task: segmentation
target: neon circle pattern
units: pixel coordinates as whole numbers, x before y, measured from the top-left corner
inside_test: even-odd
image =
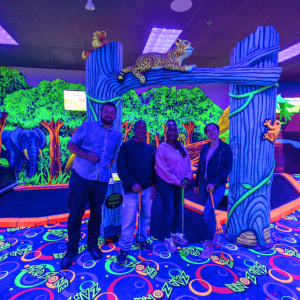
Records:
[[[21,284],[21,280],[23,276],[27,274],[27,272],[26,271],[22,271],[15,279],[15,285],[22,288],[29,288],[37,286],[41,284],[42,284],[48,280],[46,279],[34,285],[28,286],[23,286],[25,285]],[[51,271],[55,271],[55,269],[52,265],[48,264],[46,264],[46,267]]]
[[[111,260],[107,260],[109,261],[106,261],[105,266],[106,271],[112,274],[117,275],[122,275],[127,274],[131,272],[135,269],[134,267],[130,268],[129,269],[128,267],[129,271],[120,273],[114,272],[115,271],[111,270],[111,267],[110,267],[113,262]],[[126,257],[130,258],[133,261],[138,261],[135,258],[135,257],[129,255]]]
[[[199,296],[208,296],[212,291],[212,287],[208,282],[201,279],[195,279],[191,281],[190,280],[189,286],[190,290],[195,294]],[[208,285],[208,291],[206,292],[198,292],[193,288],[192,287],[192,282],[194,282],[195,281],[203,282]]]
[[[293,281],[293,279],[292,275],[291,275],[285,271],[278,269],[269,269],[268,274],[274,279],[280,282],[285,283],[289,283]],[[275,270],[279,273],[283,275],[282,273],[286,274],[285,277],[287,274],[288,278],[287,280],[283,280],[276,277],[272,274],[272,271]]]
[[[210,259],[202,260],[199,253],[203,250],[200,243],[191,244],[186,247],[195,249],[180,253],[169,255],[161,241],[153,240],[152,244],[154,249],[151,256],[142,249],[141,254],[147,261],[141,261],[138,257],[138,250],[132,249],[125,265],[117,265],[117,256],[119,248],[118,242],[112,242],[108,245],[100,246],[104,251],[108,251],[100,261],[93,261],[90,253],[86,248],[87,236],[80,243],[80,250],[69,270],[61,270],[60,263],[66,249],[66,240],[54,241],[44,241],[43,236],[48,232],[45,227],[19,229],[12,233],[0,227],[0,233],[3,237],[0,247],[9,242],[9,247],[0,252],[0,298],[11,299],[22,299],[48,300],[58,298],[62,300],[80,298],[79,293],[89,289],[97,290],[94,300],[111,300],[141,298],[168,299],[167,294],[172,290],[169,300],[208,299],[228,298],[237,299],[242,295],[242,299],[264,299],[277,300],[300,299],[300,276],[299,272],[300,262],[299,254],[300,250],[300,238],[298,230],[300,217],[300,212],[296,211],[291,217],[293,221],[287,219],[278,221],[277,228],[271,225],[271,237],[274,247],[266,251],[260,251],[244,248],[231,244],[221,234],[221,243],[226,256],[235,263],[220,264],[220,247],[214,246],[215,252],[211,255]],[[60,291],[57,282],[63,283],[63,279],[67,280],[66,288]],[[231,284],[241,282],[240,288],[245,290],[241,293],[237,293],[236,285]],[[265,267],[258,276],[254,274],[259,266]],[[53,229],[65,229],[65,222]],[[87,234],[87,228],[84,224],[82,237]],[[257,281],[247,276],[246,271],[254,276]],[[49,234],[47,239],[58,238]],[[48,272],[54,274],[41,277]],[[26,250],[30,244],[32,250]],[[25,272],[30,266],[31,272]],[[46,266],[44,274],[42,268]]]

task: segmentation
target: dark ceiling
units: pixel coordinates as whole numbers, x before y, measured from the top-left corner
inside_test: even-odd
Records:
[[[82,50],[91,48],[92,34],[98,30],[105,30],[109,41],[120,41],[123,46],[123,67],[133,64],[142,51],[152,27],[158,27],[176,29],[183,29],[180,38],[191,41],[195,47],[192,56],[184,61],[186,63],[194,63],[199,67],[220,67],[230,64],[230,53],[237,43],[256,30],[257,26],[264,26],[273,25],[279,33],[281,50],[300,42],[300,0],[192,0],[193,4],[192,8],[185,12],[174,12],[170,6],[173,0],[92,0],[97,10],[88,12],[85,8],[86,0],[0,0],[0,25],[18,42],[20,46],[0,45],[0,65],[5,66],[84,70],[86,61],[81,58]],[[300,81],[300,55],[279,64],[283,69],[281,80]],[[209,26],[206,22],[213,22]]]

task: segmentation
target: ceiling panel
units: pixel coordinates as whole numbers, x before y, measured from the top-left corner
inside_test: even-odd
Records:
[[[231,51],[236,44],[255,31],[258,26],[265,26],[274,25],[280,36],[280,42],[282,50],[300,41],[300,0],[193,0],[193,5],[191,9],[185,12],[174,12],[170,6],[173,0],[92,0],[97,10],[91,11],[85,10],[86,0],[0,0],[0,24],[21,46],[10,46],[0,45],[0,65],[25,66],[30,67],[72,69],[85,70],[85,62],[81,57],[82,49],[91,49],[92,36],[95,31],[105,30],[109,41],[120,41],[123,46],[123,56],[124,66],[133,65],[143,49],[152,27],[183,29],[180,38],[188,40],[194,45],[193,55],[183,62],[188,65],[194,63],[199,67],[220,67],[229,64]],[[283,68],[281,80],[300,80],[300,55],[280,64]]]

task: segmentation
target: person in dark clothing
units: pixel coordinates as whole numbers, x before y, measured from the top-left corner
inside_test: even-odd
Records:
[[[120,147],[117,163],[117,169],[119,176],[122,181],[124,190],[124,196],[122,212],[122,233],[119,241],[120,251],[117,257],[118,263],[123,264],[126,262],[128,253],[134,240],[134,232],[138,207],[139,201],[139,193],[141,193],[141,233],[140,231],[141,240],[136,240],[136,244],[147,252],[152,252],[152,247],[147,241],[147,231],[150,223],[152,202],[155,195],[155,184],[156,180],[155,163],[155,155],[151,146],[145,143],[145,139],[147,131],[146,124],[144,121],[137,121],[134,125],[133,132],[134,130],[135,135],[133,139],[126,142]]]
[[[230,146],[218,138],[220,133],[218,124],[211,123],[205,126],[204,132],[210,140],[210,142],[202,147],[195,182],[194,192],[198,195],[200,190],[201,197],[205,200],[205,208],[203,213],[206,231],[206,242],[203,244],[204,248],[200,256],[203,259],[207,259],[213,252],[213,245],[217,244],[216,233],[216,227],[214,214],[211,202],[209,190],[213,191],[213,196],[215,207],[220,203],[224,195],[227,178],[232,168],[233,156],[232,151]]]

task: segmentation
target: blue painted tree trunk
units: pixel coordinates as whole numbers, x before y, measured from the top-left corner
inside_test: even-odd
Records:
[[[86,90],[87,94],[94,98],[101,100],[109,100],[116,97],[118,95],[112,90],[111,90],[108,84],[111,80],[112,75],[118,70],[121,70],[123,66],[123,60],[122,45],[119,43],[111,43],[91,53],[86,62]],[[103,204],[103,220],[102,224],[105,238],[116,235],[121,234],[121,224],[122,220],[121,215],[121,206],[114,209],[109,209]],[[114,102],[117,106],[117,116],[113,125],[122,133],[122,101],[116,101]],[[115,193],[123,194],[122,184],[109,184],[108,190],[105,198],[107,198],[110,194]],[[101,117],[100,112],[102,104],[90,101],[99,121]],[[88,102],[87,103],[87,121],[95,121],[94,117]],[[112,172],[116,170],[116,161],[112,168]]]
[[[274,154],[274,144],[269,141],[262,138],[263,134],[267,132],[267,128],[263,125],[264,121],[270,119],[274,121],[276,117],[276,102],[277,86],[273,86],[255,95],[246,108],[230,117],[229,135],[234,157],[232,171],[229,177],[228,214],[228,218],[226,228],[226,234],[229,239],[235,243],[244,245],[259,249],[271,247],[270,230],[270,203],[272,176],[273,168],[275,163]],[[279,45],[279,36],[274,27],[270,26],[265,28],[259,26],[254,35],[250,34],[245,40],[237,44],[231,54],[231,64],[237,63],[247,56],[254,50],[258,50]],[[278,65],[278,55],[269,58],[263,59],[255,63],[253,66],[256,70],[260,70],[264,68],[276,68]],[[247,86],[230,84],[230,93],[237,95],[248,93],[261,88],[261,86]],[[230,113],[232,113],[244,105],[249,97],[240,98],[230,97]]]

